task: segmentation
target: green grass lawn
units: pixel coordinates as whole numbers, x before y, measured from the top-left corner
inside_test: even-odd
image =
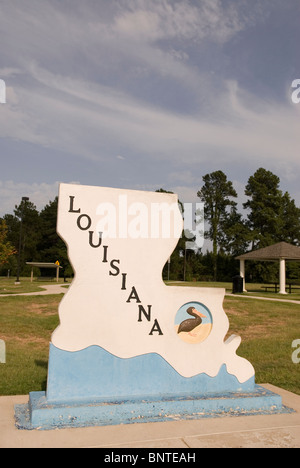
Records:
[[[236,352],[250,361],[256,370],[256,383],[270,383],[296,393],[300,395],[300,365],[292,362],[292,342],[296,339],[300,339],[300,305],[273,301],[264,301],[230,296],[226,296],[224,303],[224,309],[228,315],[230,326],[228,335],[235,333],[242,337],[242,343]],[[0,298],[0,338],[6,342],[6,364],[0,364],[0,395],[27,394],[31,391],[46,390],[48,351],[51,334],[57,326],[59,322],[57,310],[63,295],[51,295],[49,296],[34,296],[4,297]]]
[[[6,344],[6,364],[0,364],[0,395],[28,394],[31,391],[45,390],[47,377],[48,355],[48,350],[52,332],[57,326],[59,322],[57,311],[62,295],[50,295],[48,296],[30,296],[10,297],[0,298],[0,339],[4,340]]]
[[[291,343],[296,339],[300,339],[300,305],[286,303],[265,301],[253,299],[252,300],[233,297],[226,297],[224,307],[230,322],[229,334],[235,333],[241,336],[242,342],[236,353],[244,357],[250,361],[256,370],[256,383],[270,383],[295,393],[300,394],[300,364],[296,364],[292,362],[292,354],[294,350]]]

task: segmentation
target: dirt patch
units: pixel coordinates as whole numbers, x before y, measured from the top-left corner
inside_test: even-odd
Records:
[[[21,336],[23,337],[13,335],[5,334],[1,334],[0,338],[3,340],[7,343],[19,343],[26,344],[30,343],[43,344],[43,345],[49,343],[49,339],[44,338],[31,335],[25,336]]]
[[[52,307],[50,306],[49,308],[49,304],[42,304],[36,303],[32,303],[24,307],[29,312],[31,312],[40,315],[48,316],[57,314],[57,307],[50,308]]]
[[[224,310],[226,314],[239,316],[243,313],[244,316],[247,316],[248,315],[247,312],[242,312],[235,308],[235,309],[229,307],[225,307]]]

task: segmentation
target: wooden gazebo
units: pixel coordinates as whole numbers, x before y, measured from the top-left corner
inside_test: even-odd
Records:
[[[300,261],[300,247],[295,246],[291,244],[285,242],[281,242],[267,247],[252,251],[236,257],[236,259],[240,260],[240,275],[243,279],[243,290],[246,291],[245,286],[245,261],[251,260],[256,261],[273,261],[271,262],[279,261],[280,265],[279,284],[280,285],[279,292],[281,294],[286,294],[286,261]]]

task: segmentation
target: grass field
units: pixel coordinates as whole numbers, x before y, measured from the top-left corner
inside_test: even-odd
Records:
[[[253,365],[256,371],[256,383],[270,383],[296,393],[300,395],[300,364],[292,363],[292,342],[296,339],[300,339],[300,305],[282,302],[266,301],[230,296],[225,296],[224,307],[230,321],[229,335],[233,333],[239,334],[242,338],[242,343],[238,350],[238,354],[249,360]],[[0,298],[0,338],[6,342],[6,364],[0,364],[0,395],[27,394],[31,391],[45,390],[46,386],[49,342],[51,338],[51,334],[57,326],[59,322],[57,311],[62,295],[50,295],[48,296],[17,296]],[[297,295],[292,295],[291,299],[296,299]],[[221,283],[215,286],[225,287]],[[268,297],[272,297],[272,293],[267,293]]]

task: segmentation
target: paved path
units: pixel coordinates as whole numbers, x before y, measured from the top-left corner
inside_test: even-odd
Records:
[[[0,294],[0,298],[3,297],[25,296],[42,295],[56,294],[60,294],[64,293],[69,289],[65,287],[68,285],[66,284],[56,284],[52,285],[44,285],[40,286],[44,289],[43,291],[33,292],[24,293],[8,294]]]
[[[226,296],[237,297],[245,299],[257,299],[261,300],[272,301],[290,303],[299,304],[300,306],[300,301],[293,300],[287,299],[281,298],[283,299],[271,298],[264,297],[258,296],[251,296],[235,294],[230,293],[226,293]]]
[[[142,448],[153,449],[165,449],[164,453],[174,449],[180,454],[182,449],[190,449],[189,453],[195,453],[200,448],[300,448],[300,396],[267,384],[265,387],[282,396],[283,402],[288,408],[293,408],[295,412],[266,416],[266,415],[211,418],[150,423],[140,423],[123,425],[49,430],[18,430],[14,423],[14,405],[28,403],[28,396],[12,396],[0,397],[0,448],[105,448],[105,452],[100,452],[100,461],[103,461],[104,454],[112,454],[114,448],[127,448],[125,453],[130,454],[130,449]]]

